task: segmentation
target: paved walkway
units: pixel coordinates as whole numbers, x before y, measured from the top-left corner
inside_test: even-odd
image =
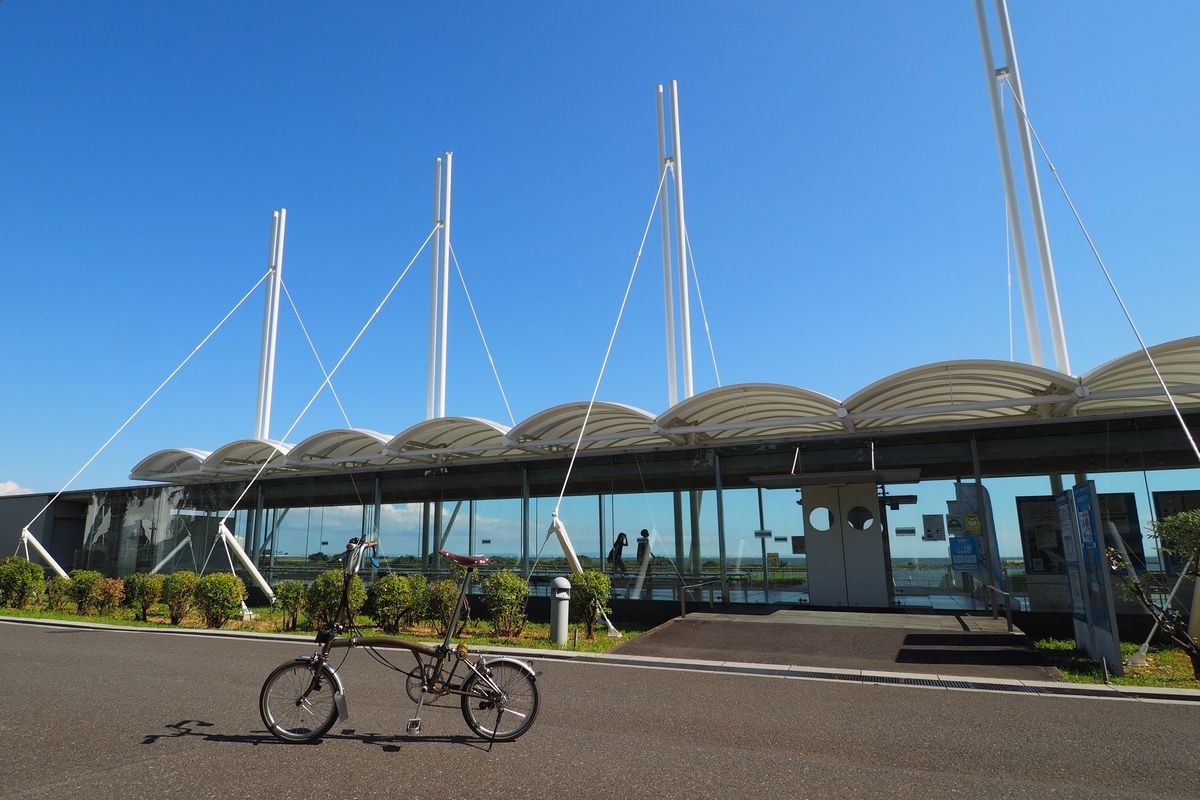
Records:
[[[907,673],[939,675],[943,673],[1020,680],[1048,681],[1062,679],[1018,629],[1009,634],[1005,621],[972,616],[792,610],[781,610],[769,615],[747,616],[707,612],[690,614],[684,619],[675,619],[618,647],[614,652],[622,655],[664,657],[681,659],[754,662],[834,669],[901,671]]]

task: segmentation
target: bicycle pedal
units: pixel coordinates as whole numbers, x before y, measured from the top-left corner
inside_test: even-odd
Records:
[[[409,735],[419,735],[421,730],[421,721],[419,718],[415,718],[408,721],[406,730]]]

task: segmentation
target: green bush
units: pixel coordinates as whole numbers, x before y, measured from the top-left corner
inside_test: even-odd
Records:
[[[308,588],[305,599],[305,612],[312,626],[317,629],[329,627],[335,620],[340,605],[344,583],[344,572],[340,570],[330,570],[320,574]],[[348,618],[351,623],[366,602],[366,589],[361,579],[356,574],[352,580],[348,597],[349,603]]]
[[[376,624],[386,633],[394,635],[398,633],[402,624],[412,619],[413,615],[414,597],[412,583],[405,577],[392,574],[387,574],[378,578],[369,589],[366,610]]]
[[[63,610],[69,597],[69,591],[71,584],[70,580],[59,575],[55,575],[46,582],[46,605],[49,610],[55,611],[59,611]]]
[[[412,607],[405,619],[405,626],[412,627],[427,619],[429,615],[430,595],[429,583],[426,576],[418,573],[409,575],[407,578],[413,594],[413,602]]]
[[[165,576],[160,574],[134,573],[124,578],[124,588],[125,600],[133,607],[139,618],[143,621],[148,621],[148,612],[151,606],[158,602],[161,596]]]
[[[596,570],[590,570],[580,573],[575,573],[569,576],[572,586],[571,607],[573,616],[577,621],[582,620],[585,625],[587,639],[593,639],[596,622],[601,611],[607,612],[610,610],[607,605],[611,592],[611,582],[608,576]]]
[[[95,595],[95,607],[100,616],[111,616],[116,609],[121,605],[124,598],[124,582],[118,578],[103,578],[96,584]]]
[[[168,607],[171,624],[176,625],[180,624],[190,611],[195,599],[194,595],[196,586],[200,578],[194,571],[184,570],[167,575],[163,583],[161,599]]]
[[[276,595],[276,602],[279,606],[283,614],[283,630],[296,630],[298,622],[298,616],[304,605],[305,585],[299,580],[284,580],[273,587]]]
[[[529,587],[518,574],[508,571],[499,571],[486,576],[482,582],[484,605],[490,614],[496,635],[509,637],[520,636],[527,620],[526,612]]]
[[[99,610],[100,598],[99,584],[105,577],[97,571],[83,570],[73,570],[70,574],[70,584],[67,589],[67,597],[76,604],[76,612],[80,614],[93,614]]]
[[[45,574],[44,567],[22,558],[11,557],[0,560],[0,606],[8,607],[23,608],[27,605],[39,605],[45,586]]]
[[[195,603],[208,628],[219,628],[232,617],[240,612],[242,603],[247,595],[246,586],[240,578],[231,573],[218,572],[206,575],[199,580],[195,588]]]
[[[458,595],[458,587],[453,580],[445,579],[429,583],[426,610],[427,620],[432,623],[438,635],[444,635],[450,625]],[[466,616],[464,614],[464,626]]]

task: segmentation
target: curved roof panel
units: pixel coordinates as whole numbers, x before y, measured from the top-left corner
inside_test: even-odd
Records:
[[[184,448],[162,450],[147,456],[134,467],[130,474],[130,480],[173,481],[199,473],[203,460],[210,455],[208,451]]]
[[[301,441],[288,451],[285,461],[289,466],[335,466],[358,465],[383,458],[385,446],[390,439],[388,435],[365,429],[337,429],[318,433]]]
[[[651,430],[680,443],[694,443],[710,439],[729,440],[805,435],[844,430],[836,414],[839,404],[834,398],[802,388],[768,383],[747,383],[721,387],[703,392],[680,402],[657,417]]]
[[[432,458],[443,460],[452,457],[495,457],[520,453],[505,445],[505,435],[510,431],[508,427],[486,419],[471,417],[442,417],[423,421],[406,429],[385,443],[384,453],[389,456],[420,460]]]
[[[234,473],[255,472],[266,462],[273,468],[283,467],[283,460],[293,445],[271,440],[248,439],[233,442],[225,445],[212,452],[203,462],[201,469],[203,473]]]
[[[650,413],[629,405],[605,402],[594,402],[579,450],[592,450],[612,448],[625,449],[668,446],[670,441],[649,431],[655,419]],[[538,413],[522,421],[508,432],[506,439],[509,446],[537,453],[548,454],[570,452],[575,448],[588,408],[588,402],[575,402],[556,406]]]
[[[1082,379],[1089,395],[1078,403],[1078,414],[1089,414],[1132,412],[1165,408],[1169,405],[1145,353],[1140,349],[1129,354],[1108,362],[1086,373]],[[1189,337],[1152,346],[1148,348],[1163,379],[1179,404],[1200,404],[1200,337]]]
[[[964,360],[943,362],[914,368],[897,373],[871,384],[845,400],[839,413],[846,421],[848,430],[857,430],[909,425],[950,425],[982,420],[1027,416],[1052,416],[1056,407],[1076,399],[1075,390],[1079,385],[1079,379],[1052,370],[1016,362],[985,360]]]

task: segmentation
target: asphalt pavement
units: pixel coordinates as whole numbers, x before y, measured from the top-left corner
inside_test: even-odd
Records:
[[[373,663],[363,651],[350,652],[340,671],[347,685],[351,716],[316,745],[282,745],[266,732],[256,710],[260,684],[272,667],[311,648],[298,642],[0,624],[0,661],[7,671],[9,693],[0,712],[0,795],[7,797],[205,798],[544,797],[762,798],[947,796],[1063,798],[1200,796],[1200,744],[1193,735],[1200,712],[1195,704],[1042,696],[770,677],[581,661],[536,660],[542,703],[536,724],[521,740],[492,747],[470,736],[457,707],[427,709],[421,737],[402,735],[414,707],[405,695],[402,676]]]

